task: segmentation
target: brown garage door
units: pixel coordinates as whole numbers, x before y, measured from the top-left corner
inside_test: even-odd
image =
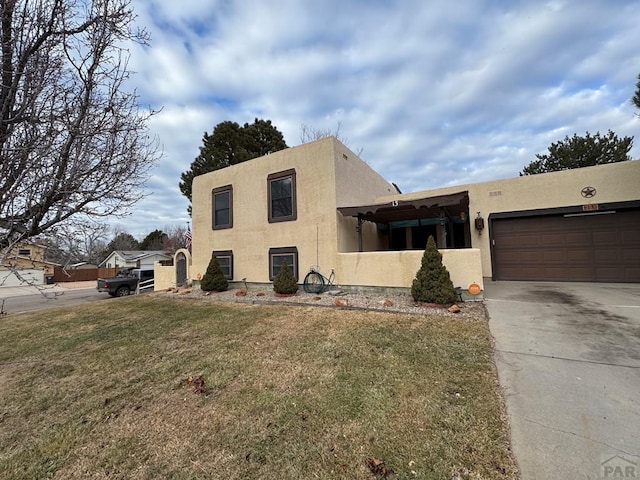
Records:
[[[640,282],[640,210],[604,214],[569,216],[549,216],[493,219],[492,224],[492,239],[494,278],[500,280],[590,281],[595,282]]]

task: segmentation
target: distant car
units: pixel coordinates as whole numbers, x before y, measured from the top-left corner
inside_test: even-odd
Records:
[[[110,295],[120,297],[129,295],[137,289],[139,282],[143,282],[154,278],[154,269],[131,269],[128,271],[122,271],[118,272],[117,277],[104,279],[99,277],[97,280],[97,290],[100,292],[106,292]]]

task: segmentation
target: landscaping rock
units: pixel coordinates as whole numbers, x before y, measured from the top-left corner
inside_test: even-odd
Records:
[[[335,298],[334,301],[334,305],[340,307],[344,307],[348,306],[348,300],[343,298]]]

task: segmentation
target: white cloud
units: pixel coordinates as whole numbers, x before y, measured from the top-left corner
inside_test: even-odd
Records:
[[[335,128],[340,121],[342,134],[373,168],[406,191],[514,176],[553,142],[577,133],[613,130],[620,136],[634,135],[640,125],[629,102],[640,67],[639,3],[632,0],[571,2],[522,0],[511,2],[461,0],[454,5],[416,0],[376,1],[352,0],[319,2],[239,0],[165,2],[134,0],[141,24],[149,28],[153,37],[151,48],[132,48],[132,68],[140,73],[134,78],[144,103],[165,108],[150,124],[166,150],[151,183],[155,194],[142,202],[127,224],[132,229],[163,227],[168,220],[186,221],[186,201],[177,188],[180,175],[197,155],[203,133],[222,121],[250,122],[256,117],[271,119],[291,146],[299,143],[302,123],[318,129]],[[637,145],[631,153],[640,157]]]

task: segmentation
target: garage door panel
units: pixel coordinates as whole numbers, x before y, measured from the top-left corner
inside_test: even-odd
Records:
[[[596,276],[602,280],[599,281],[611,282],[615,282],[619,281],[619,269],[608,267],[596,267]]]
[[[567,251],[563,258],[560,258],[560,261],[566,260],[569,263],[577,263],[575,262],[588,263],[590,256],[589,250],[585,249],[577,250],[573,249],[568,251]]]
[[[556,263],[562,263],[565,256],[565,252],[556,250],[551,250],[543,253],[543,262]],[[540,259],[539,256],[536,256],[539,264]]]
[[[533,246],[538,246],[540,242],[540,239],[538,235],[534,233],[528,233],[530,234],[515,235],[506,238],[506,244],[512,246],[518,246],[522,247]]]
[[[514,251],[508,251],[504,253],[505,261],[511,264],[516,264],[520,263],[524,264],[537,263],[539,252],[528,250],[530,251],[525,250],[520,252]]]
[[[640,282],[640,209],[615,213],[565,217],[561,215],[492,220],[493,260],[494,278],[504,280],[598,281],[605,282]]]
[[[640,248],[632,249],[634,248],[622,248],[621,251],[623,263],[624,262],[627,264],[640,264]]]
[[[561,245],[566,245],[566,235],[561,232],[549,232],[547,236],[541,237],[537,231],[535,234],[538,239],[539,237],[539,244],[548,246]]]
[[[619,257],[621,252],[617,249],[608,249],[593,249],[593,258],[596,265],[604,263],[615,262],[616,264],[620,262],[621,258]]]
[[[613,269],[609,267],[598,267],[596,270],[599,281],[606,282],[616,282],[629,283],[638,282],[637,278],[640,278],[640,268],[627,268],[623,269],[623,276],[624,277],[620,278],[618,269]]]
[[[620,239],[619,232],[594,231],[592,237],[594,245],[615,245],[619,243]]]
[[[569,232],[564,234],[564,244],[567,245],[590,245],[590,240],[589,235],[582,233],[577,233]]]
[[[636,225],[636,229],[634,230],[629,229],[625,230],[621,233],[621,243],[624,245],[633,245],[637,246],[640,245],[640,225]]]

